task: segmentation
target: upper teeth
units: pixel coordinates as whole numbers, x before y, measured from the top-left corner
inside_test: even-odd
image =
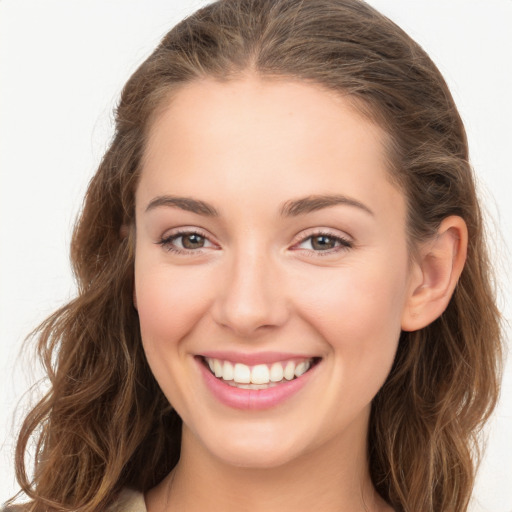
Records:
[[[297,361],[292,360],[272,363],[272,365],[260,364],[251,367],[242,363],[234,363],[213,358],[204,358],[213,374],[217,377],[227,381],[233,381],[240,384],[267,384],[271,382],[276,383],[284,379],[291,380],[304,374],[311,366],[312,359]]]

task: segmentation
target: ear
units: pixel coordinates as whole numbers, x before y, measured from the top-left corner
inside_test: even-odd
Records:
[[[421,245],[411,273],[410,288],[409,293],[402,317],[402,331],[415,331],[428,325],[438,318],[446,310],[464,266],[466,258],[468,237],[466,224],[462,218],[457,216],[450,216],[443,220],[434,238]]]

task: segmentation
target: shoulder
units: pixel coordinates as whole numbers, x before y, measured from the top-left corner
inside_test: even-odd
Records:
[[[144,497],[142,493],[131,489],[125,488],[121,492],[113,504],[108,508],[108,512],[147,512],[145,504]],[[15,504],[2,507],[0,502],[0,512],[26,512],[30,509],[28,504]]]
[[[108,512],[147,512],[145,504],[144,497],[142,493],[131,489],[126,488],[122,490],[117,499],[111,506],[108,510]]]
[[[131,489],[125,488],[121,492],[113,504],[108,508],[108,512],[147,512],[145,504],[144,497],[142,493]],[[24,512],[28,511],[29,507],[27,504],[16,504],[2,507],[0,502],[0,512]]]
[[[0,503],[0,512],[24,512],[28,510],[28,508],[27,504],[14,504],[3,506],[2,507],[2,503]]]

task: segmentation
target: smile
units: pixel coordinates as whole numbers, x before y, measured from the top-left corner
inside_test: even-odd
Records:
[[[321,365],[322,358],[272,353],[261,354],[212,353],[194,357],[206,388],[217,401],[230,408],[246,410],[263,410],[275,407],[286,401],[290,400],[313,380],[317,367]]]
[[[231,386],[243,389],[265,389],[279,385],[281,383],[293,380],[301,376],[309,370],[315,362],[315,358],[303,359],[293,359],[286,361],[280,361],[269,364],[259,364],[251,366],[238,362],[233,362],[205,356],[204,360],[213,375]]]

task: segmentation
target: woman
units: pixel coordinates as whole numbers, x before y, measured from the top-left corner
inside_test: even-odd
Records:
[[[18,443],[18,473],[22,488],[32,500],[27,510],[102,510],[109,507],[157,510],[275,509],[362,510],[466,510],[474,478],[473,438],[495,404],[500,341],[498,316],[489,282],[489,269],[462,123],[443,79],[426,54],[396,26],[360,1],[223,1],[204,8],[172,30],[126,85],[117,113],[115,137],[90,186],[71,246],[80,295],[41,326],[40,343],[53,388],[26,418]],[[24,476],[23,455],[34,430],[41,429],[34,484]]]

